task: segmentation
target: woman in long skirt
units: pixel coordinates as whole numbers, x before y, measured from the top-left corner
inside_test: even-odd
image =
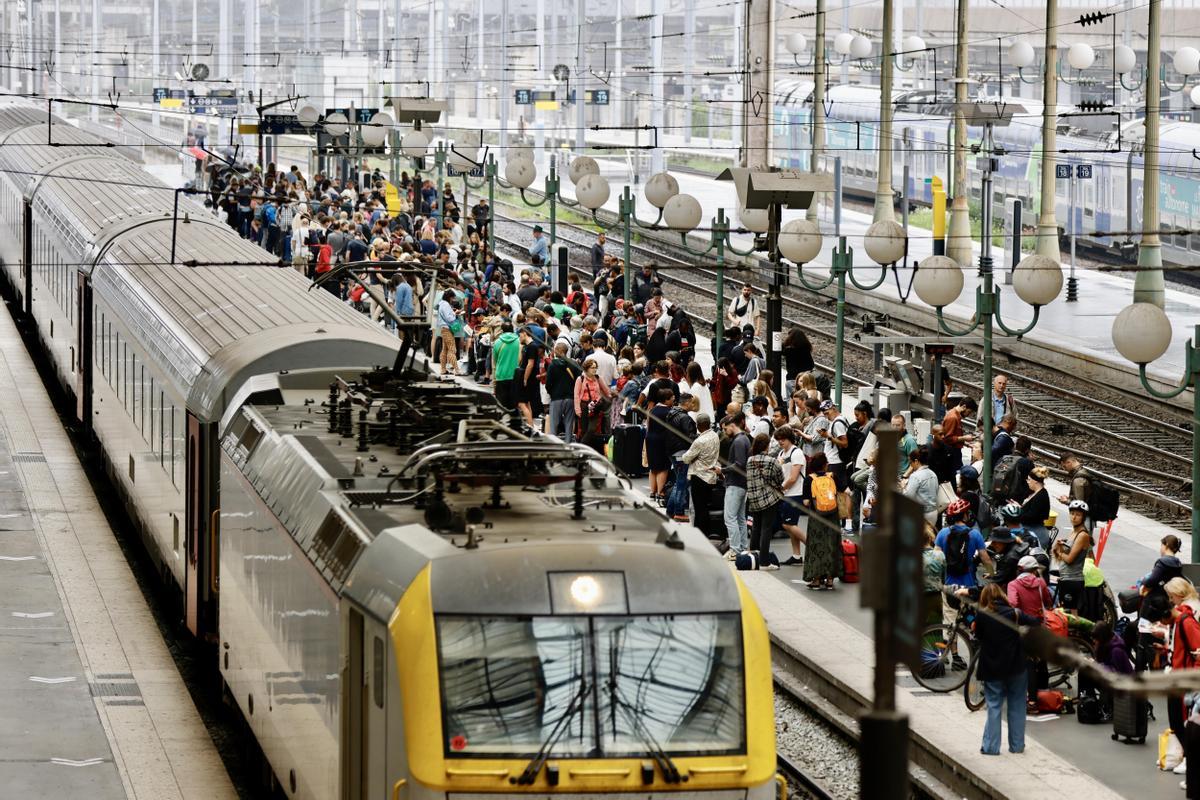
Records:
[[[835,497],[832,510],[828,510],[828,500],[820,497],[833,477],[823,453],[812,456],[804,483],[802,501],[810,516],[808,528],[803,576],[809,589],[834,589],[834,578],[840,578],[844,572],[841,549],[841,527]],[[814,497],[814,483],[818,494]],[[836,485],[833,490],[836,494]]]

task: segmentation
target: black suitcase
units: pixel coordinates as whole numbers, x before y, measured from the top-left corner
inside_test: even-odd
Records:
[[[647,469],[642,466],[642,458],[645,432],[643,427],[639,425],[617,425],[613,431],[613,463],[621,472],[631,477],[641,477],[647,475]]]
[[[1135,696],[1123,693],[1115,693],[1113,697],[1113,732],[1111,737],[1115,742],[1124,739],[1127,743],[1135,741],[1140,744],[1145,744],[1148,732],[1149,703],[1145,700]]]

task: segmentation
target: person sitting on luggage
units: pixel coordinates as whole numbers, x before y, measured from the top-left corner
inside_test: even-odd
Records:
[[[1115,635],[1112,626],[1106,620],[1096,624],[1091,633],[1091,637],[1096,663],[1105,668],[1120,675],[1128,675],[1133,673],[1134,669],[1130,656],[1121,637]],[[1101,700],[1103,718],[1111,719],[1113,704],[1112,692],[1102,687],[1097,687]],[[1085,674],[1080,676],[1080,692],[1091,686]]]

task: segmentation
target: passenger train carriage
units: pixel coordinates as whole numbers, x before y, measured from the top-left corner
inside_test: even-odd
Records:
[[[1076,125],[1110,125],[1116,116],[1071,117],[1069,107],[1059,106],[1058,163],[1091,165],[1093,178],[1077,180],[1074,229],[1079,246],[1099,248],[1134,261],[1142,223],[1142,162],[1143,128],[1141,120],[1124,122],[1120,129],[1088,134]],[[893,186],[915,204],[929,205],[932,191],[926,179],[938,174],[945,182],[951,172],[947,162],[952,134],[952,104],[934,99],[931,92],[895,92]],[[1200,124],[1163,120],[1160,129],[1160,216],[1163,230],[1186,232],[1162,235],[1164,263],[1183,266],[1200,265],[1200,234],[1186,234],[1200,221],[1200,185],[1193,150],[1200,141]],[[872,198],[876,189],[879,92],[874,86],[832,86],[826,94],[826,169],[832,169],[834,156],[841,156],[846,192]],[[997,198],[1022,198],[1027,224],[1033,224],[1040,207],[1040,155],[1042,103],[1026,98],[1008,98],[1027,110],[1009,125],[994,129],[995,143],[1007,151],[993,180]],[[812,82],[788,81],[777,85],[775,148],[780,166],[807,169],[811,150]],[[1071,233],[1069,181],[1056,180],[1055,214],[1064,238]],[[979,183],[972,159],[968,159],[972,197],[978,199]],[[978,142],[983,130],[969,127],[968,141]],[[908,167],[908,185],[904,185],[904,168]],[[1114,236],[1099,236],[1097,232],[1114,232]]]
[[[266,255],[193,204],[183,202],[176,244],[178,265],[169,265],[172,190],[78,132],[69,147],[47,149],[45,113],[0,106],[1,274],[76,407],[81,429],[96,439],[108,471],[167,582],[179,588],[187,628],[214,643],[220,674],[288,797],[418,799],[550,794],[643,797],[655,792],[716,800],[769,800],[776,792],[771,670],[766,628],[750,596],[698,530],[670,521],[593,452],[547,437],[527,438],[512,430],[488,393],[436,376],[421,353],[399,352],[399,340],[291,270],[264,263]]]

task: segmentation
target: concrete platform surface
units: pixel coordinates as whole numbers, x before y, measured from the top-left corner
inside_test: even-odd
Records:
[[[168,800],[237,798],[232,784],[173,661],[9,314],[0,310],[0,397],[7,398],[0,413],[0,586],[0,719],[0,793],[3,797]]]

